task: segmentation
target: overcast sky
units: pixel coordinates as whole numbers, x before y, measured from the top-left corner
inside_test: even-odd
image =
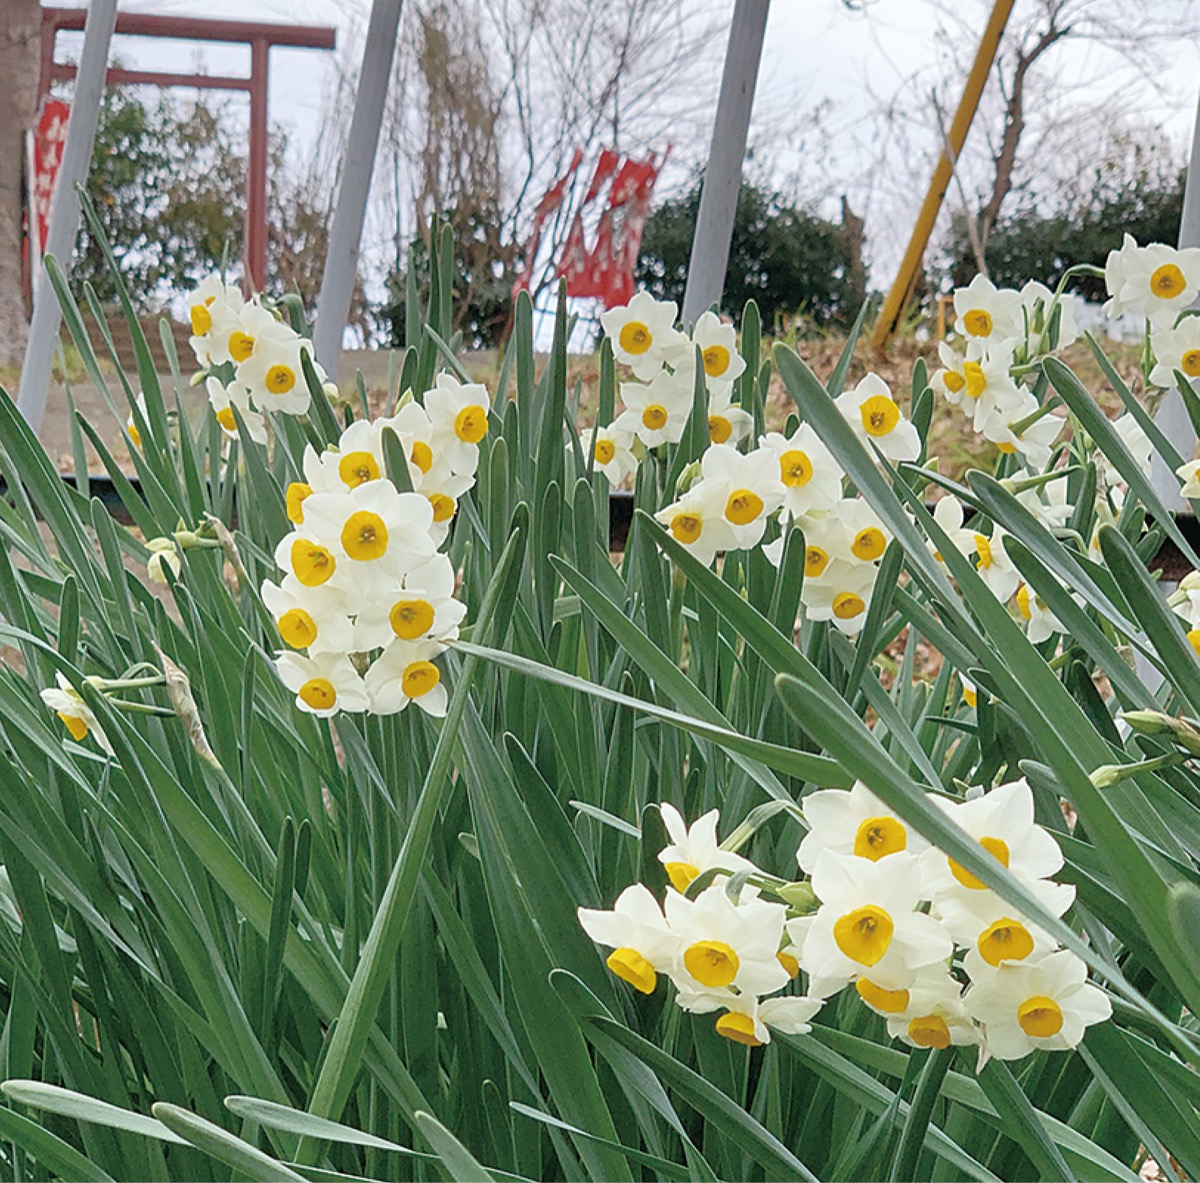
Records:
[[[873,174],[872,139],[878,139],[878,104],[905,87],[918,94],[940,77],[955,77],[955,66],[933,36],[937,15],[928,0],[873,0],[863,12],[839,0],[773,0],[758,90],[755,128],[765,135],[791,111],[809,111],[824,103],[825,146],[820,175],[776,138],[770,144],[771,166],[782,175],[800,177],[817,196],[828,199],[844,191],[874,231],[871,244],[873,286],[886,286],[900,256],[895,232],[883,237],[871,222],[871,206],[882,192],[903,206],[911,189],[910,210],[889,207],[888,223],[908,222],[920,199],[919,183],[905,178],[901,197]],[[1131,74],[1119,101],[1138,118],[1162,127],[1182,157],[1190,140],[1200,78],[1200,29],[1185,29],[1155,72],[1157,87]],[[286,127],[299,150],[317,133],[335,56],[318,51],[275,49],[271,58],[270,112],[272,120]],[[364,22],[367,1],[309,0],[147,0],[121,7],[156,12],[336,25],[343,43],[350,44],[353,21]],[[249,49],[217,44],[200,45],[118,37],[114,51],[126,64],[166,70],[201,68],[214,73],[247,73]],[[1057,76],[1083,78],[1108,72],[1105,50],[1087,42],[1062,48],[1054,67]],[[715,70],[695,79],[697,88],[709,88],[714,105],[720,74]],[[78,38],[62,35],[60,57],[77,52]],[[1163,5],[1189,10],[1185,0],[1160,0]]]

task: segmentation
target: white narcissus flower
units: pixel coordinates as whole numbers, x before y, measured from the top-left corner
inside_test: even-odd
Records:
[[[941,899],[935,913],[957,944],[965,949],[967,971],[974,977],[973,966],[992,967],[1037,958],[1054,950],[1058,944],[1052,937],[990,889],[947,895]],[[1050,914],[1059,917],[1072,905],[1075,895],[1075,887],[1046,880],[1033,880],[1027,887]]]
[[[275,662],[277,671],[285,686],[296,694],[297,705],[303,710],[321,717],[329,717],[340,711],[361,712],[369,706],[369,696],[362,680],[345,653],[322,653],[308,657],[295,652],[284,652],[277,655]]]
[[[725,389],[745,371],[745,362],[737,350],[736,333],[732,324],[723,323],[717,315],[710,310],[701,314],[694,326],[691,339],[694,346],[700,349],[702,363],[710,391],[715,392]]]
[[[446,371],[438,375],[434,389],[425,392],[422,400],[434,432],[431,444],[436,454],[443,455],[454,475],[473,474],[478,467],[478,445],[488,432],[490,400],[486,387],[477,383],[464,384]]]
[[[1151,346],[1156,362],[1149,376],[1149,381],[1156,386],[1172,390],[1176,387],[1175,371],[1181,372],[1189,379],[1200,378],[1200,316],[1185,316],[1175,328],[1158,328],[1151,332]]]
[[[963,365],[966,358],[958,354],[949,343],[943,341],[938,344],[939,357],[943,367],[933,373],[930,380],[932,388],[942,395],[949,404],[956,406],[960,405],[965,397],[966,379],[963,373]]]
[[[364,679],[371,713],[379,715],[396,714],[414,701],[426,713],[434,717],[444,717],[448,707],[448,696],[438,668],[432,660],[445,650],[441,643],[428,639],[412,642],[397,637],[371,665]]]
[[[1143,429],[1131,413],[1125,413],[1112,422],[1112,426],[1142,473],[1149,479],[1151,471],[1151,460],[1153,453],[1153,445]],[[1123,484],[1123,479],[1108,457],[1098,457],[1102,462],[1102,468],[1105,478],[1110,485]]]
[[[687,1009],[692,997],[716,990],[736,990],[738,994],[768,994],[786,985],[792,975],[777,955],[783,939],[786,906],[752,897],[733,902],[724,883],[717,882],[706,888],[693,900],[674,890],[668,891],[665,903],[666,922],[680,942],[671,975],[680,993],[680,1005]]]
[[[835,505],[833,511],[820,515],[807,515],[795,524],[803,530],[806,549],[805,558],[805,581],[816,588],[818,581],[835,582],[839,572],[838,564],[856,565],[859,561],[850,549],[854,536],[844,520],[840,511],[849,499],[841,499]]]
[[[964,380],[961,405],[965,412],[971,416],[974,430],[981,431],[984,423],[994,415],[1007,422],[1011,420],[1021,402],[1021,391],[1012,380],[1009,371],[1012,350],[1010,344],[998,343],[973,358],[969,348],[968,359],[963,362],[962,369]]]
[[[975,551],[978,557],[977,571],[986,586],[1003,602],[1007,602],[1015,593],[1021,582],[1021,575],[1002,544],[1006,533],[1001,527],[995,526],[990,536],[978,532],[974,534]]]
[[[460,498],[475,485],[475,476],[447,476],[438,482],[424,481],[419,484],[417,490],[418,495],[424,496],[430,505],[432,513],[432,525],[430,529],[430,535],[435,548],[440,547],[448,534],[451,521],[455,516]]]
[[[1036,1050],[1068,1050],[1078,1045],[1087,1027],[1111,1018],[1112,1004],[1102,990],[1087,982],[1087,965],[1069,950],[1060,950],[1039,960],[993,970],[973,982],[964,999],[968,1012],[983,1026],[987,1054],[1002,1060],[1017,1060]]]
[[[214,303],[209,309],[213,325],[210,329],[208,351],[213,365],[229,363],[237,366],[251,358],[259,339],[282,338],[293,330],[281,324],[269,310],[263,307],[257,296],[247,302],[234,304]]]
[[[224,283],[220,275],[214,272],[204,279],[189,299],[189,320],[192,332],[189,342],[199,366],[206,369],[214,363],[211,354],[214,326],[214,313],[218,310],[229,309],[235,317],[244,302],[238,287]]]
[[[341,591],[329,586],[306,587],[292,575],[286,575],[280,584],[264,582],[261,589],[262,600],[274,618],[282,640],[292,649],[306,649],[312,654],[318,652],[351,652],[353,644],[353,628],[347,614],[347,601]]]
[[[311,444],[306,444],[302,459],[303,481],[291,481],[285,492],[286,517],[295,525],[304,524],[303,505],[305,500],[315,492],[343,492],[346,486],[337,473],[337,467],[341,457],[335,449],[328,449],[318,454]]]
[[[938,972],[922,974],[908,991],[908,1004],[902,1012],[886,1015],[889,1035],[914,1047],[944,1049],[952,1045],[959,1046],[980,1043],[980,1036],[964,1004],[961,985],[940,966]]]
[[[1021,398],[1021,392],[1011,378],[1009,368],[1015,342],[1011,340],[989,342],[968,340],[965,356],[960,357],[945,343],[939,344],[939,354],[945,368],[936,372],[932,381],[935,388],[941,390],[948,403],[959,407],[970,417],[975,431],[981,431],[985,420],[997,416],[1007,421]]]
[[[619,486],[637,471],[639,462],[632,449],[632,437],[625,432],[616,430],[614,426],[599,426],[581,432],[580,443],[585,462],[591,457],[594,471],[603,474],[612,486]]]
[[[1074,507],[1068,499],[1068,480],[1064,477],[1049,482],[1038,489],[1026,489],[1016,494],[1016,499],[1041,522],[1052,530],[1065,526],[1074,512]]]
[[[811,1029],[810,1021],[824,1004],[825,999],[792,995],[761,999],[752,994],[733,995],[728,991],[719,997],[714,994],[698,994],[689,996],[689,1005],[683,1008],[692,1013],[708,1013],[724,1007],[725,1012],[715,1021],[716,1032],[729,1040],[752,1048],[770,1042],[770,1030],[793,1035],[807,1034]]]
[[[45,706],[54,711],[65,727],[73,740],[81,743],[90,733],[104,751],[112,756],[113,750],[94,713],[61,672],[56,672],[56,687],[46,688],[40,691],[40,697]]]
[[[1031,392],[1022,387],[1019,391],[1017,400],[989,414],[979,426],[980,433],[997,445],[999,451],[1006,454],[1018,453],[1027,467],[1039,472],[1049,464],[1055,443],[1065,424],[1065,419],[1048,412],[1018,433],[1013,428],[1039,410],[1040,404]]]
[[[592,940],[613,949],[606,962],[609,969],[644,994],[653,993],[657,983],[657,974],[668,972],[674,965],[680,940],[668,926],[661,907],[647,888],[640,883],[626,888],[617,899],[611,912],[579,907],[578,916],[582,927]]]
[[[744,455],[731,445],[712,445],[704,452],[701,462],[702,480],[720,487],[717,495],[722,501],[722,513],[739,549],[751,549],[761,539],[768,518],[781,504],[785,491],[773,466],[765,463],[759,452]]]
[[[1176,470],[1176,474],[1183,483],[1180,493],[1182,497],[1190,499],[1200,499],[1200,460],[1194,460],[1185,464]]]
[[[802,870],[811,875],[822,850],[829,849],[841,855],[857,857],[876,862],[887,857],[903,854],[907,857],[919,854],[928,848],[929,843],[898,817],[859,780],[850,790],[818,790],[802,799],[801,808],[809,828],[797,851],[797,860]]]
[[[659,852],[658,857],[676,890],[682,892],[700,875],[713,868],[721,868],[731,872],[756,870],[755,865],[743,856],[720,848],[717,838],[719,811],[715,809],[705,814],[689,827],[677,809],[669,803],[661,803],[659,809],[671,842]]]
[[[365,651],[386,646],[396,639],[414,642],[430,638],[442,642],[457,639],[459,626],[466,614],[466,605],[454,598],[455,574],[451,560],[445,554],[436,554],[430,560],[406,574],[403,588],[397,587],[389,596],[372,598],[364,603],[356,618],[354,632],[355,651]]]
[[[864,974],[892,982],[949,958],[954,944],[942,925],[932,917],[915,910],[923,895],[918,860],[902,854],[877,861],[823,850],[816,861],[811,883],[821,905],[804,934],[800,962],[813,981],[809,992],[824,996],[832,983],[844,983]]]
[[[962,555],[969,555],[975,551],[975,532],[964,526],[964,508],[962,502],[955,495],[946,493],[936,502],[932,515],[936,523],[948,537],[951,545]],[[944,565],[946,559],[933,541],[928,541],[927,546],[937,562]]]
[[[959,677],[962,684],[962,699],[969,709],[976,710],[978,699],[978,687],[972,682],[960,673]]]
[[[232,439],[238,438],[237,421],[233,412],[234,406],[247,428],[251,439],[258,444],[267,444],[267,434],[264,415],[252,409],[249,389],[236,380],[227,386],[215,377],[208,377],[205,384],[210,403],[217,421],[226,437]]]
[[[1021,293],[1012,289],[999,289],[982,274],[977,274],[967,287],[956,289],[953,300],[956,317],[955,328],[966,340],[984,342],[990,345],[1024,336],[1024,316]]]
[[[849,550],[853,559],[859,562],[874,563],[882,558],[892,538],[891,533],[868,503],[860,497],[842,499],[830,516],[835,519],[849,540]]]
[[[1200,655],[1200,633],[1193,637],[1200,624],[1200,573],[1192,571],[1188,573],[1180,583],[1179,587],[1168,598],[1168,605],[1186,621],[1189,629],[1188,639]]]
[[[304,501],[304,530],[324,542],[337,559],[334,578],[347,594],[371,595],[388,593],[396,578],[428,560],[437,550],[430,534],[434,516],[429,500],[418,493],[400,493],[390,481],[380,479],[362,484],[345,493],[314,494]],[[308,585],[301,571],[292,567],[293,573]]]
[[[970,800],[955,802],[936,795],[931,799],[947,816],[1021,882],[1027,885],[1055,875],[1063,866],[1063,855],[1053,835],[1035,822],[1032,792],[1025,777],[997,787]],[[933,847],[922,856],[927,887],[936,909],[947,896],[988,890],[985,884],[972,873],[941,851]]]
[[[839,410],[869,451],[872,444],[886,458],[893,461],[915,461],[920,453],[920,440],[914,425],[903,416],[886,382],[875,373],[869,373],[854,389],[843,393],[835,401]]]
[[[909,1013],[915,992],[926,994],[944,989],[943,981],[950,975],[945,963],[937,962],[915,971],[900,969],[887,970],[881,964],[854,978],[855,991],[869,1008],[886,1019],[900,1018]],[[961,990],[955,983],[955,993],[960,994]]]
[[[291,532],[283,537],[277,545],[274,555],[275,564],[288,575],[293,577],[306,588],[322,587],[334,576],[338,565],[337,556],[332,548],[324,544],[306,524],[304,529]],[[346,585],[340,580],[335,586],[340,590]],[[302,504],[306,505],[311,498],[305,498]]]
[[[1040,644],[1052,637],[1065,631],[1060,621],[1048,608],[1045,603],[1026,583],[1021,583],[1015,595],[1015,601],[1019,614],[1025,625],[1028,639],[1033,644]]]
[[[645,448],[652,449],[666,443],[679,443],[693,405],[692,382],[664,370],[657,373],[647,385],[636,383],[621,383],[620,396],[625,409],[614,422],[613,428],[640,439]]]
[[[711,393],[708,414],[709,438],[711,443],[716,445],[723,444],[736,445],[749,435],[753,426],[753,416],[739,406],[733,405],[731,401],[731,387]]]
[[[140,449],[143,445],[140,429],[137,425],[137,420],[131,410],[131,412],[126,421],[126,429],[131,440],[136,447]],[[149,415],[144,392],[140,391],[135,400],[135,404],[143,422],[148,422]]]
[[[415,490],[426,481],[438,482],[454,475],[443,437],[439,436],[425,407],[415,401],[406,404],[391,418],[379,421],[380,429],[386,426],[391,427],[399,437],[408,460],[410,479]],[[478,459],[478,448],[457,453],[458,460],[468,460],[468,466],[459,475],[475,475]]]
[[[254,342],[252,353],[236,367],[237,381],[248,389],[255,405],[260,411],[296,415],[306,414],[311,402],[311,395],[303,373],[302,355],[306,354],[312,362],[312,343],[284,324],[272,320],[272,328],[260,330]]]
[[[1112,319],[1130,311],[1144,315],[1156,326],[1171,327],[1179,313],[1190,305],[1200,289],[1200,249],[1193,248],[1178,250],[1162,243],[1139,247],[1133,237],[1126,232],[1121,249],[1110,251],[1106,261],[1105,276],[1109,299],[1104,306],[1104,313]]]
[[[343,431],[336,448],[327,450],[322,457],[325,466],[335,471],[339,489],[347,491],[372,481],[379,480],[386,475],[386,468],[382,447],[382,429],[385,421],[357,420]]]
[[[656,375],[665,362],[678,355],[681,344],[686,344],[686,338],[674,328],[678,309],[674,302],[657,302],[648,292],[639,291],[625,307],[614,308],[600,314],[601,328],[611,341],[616,360],[631,367],[639,380],[646,381]]]
[[[673,538],[682,545],[700,562],[706,566],[710,565],[719,551],[738,549],[738,543],[732,528],[725,518],[724,512],[727,499],[721,482],[701,480],[676,501],[658,512],[654,517],[667,528]]]
[[[842,497],[843,471],[809,424],[800,424],[789,438],[778,432],[770,432],[759,439],[759,451],[765,461],[773,458],[778,466],[778,476],[784,488],[782,509],[798,518],[835,509]]]
[[[849,636],[857,636],[865,623],[878,569],[874,564],[831,560],[823,570],[820,578],[812,579],[806,578],[801,593],[801,601],[811,622],[832,621],[838,630]]]

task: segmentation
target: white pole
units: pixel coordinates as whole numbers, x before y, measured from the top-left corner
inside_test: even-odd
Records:
[[[1179,248],[1200,247],[1200,104],[1198,104],[1191,154],[1186,180],[1178,244]],[[1196,436],[1179,390],[1173,388],[1164,396],[1154,420],[1185,460],[1192,458]],[[1168,509],[1190,513],[1190,507],[1180,494],[1180,481],[1161,456],[1155,453],[1152,458],[1151,484]]]
[[[374,0],[368,27],[359,82],[327,252],[325,268],[318,300],[314,336],[316,358],[335,381],[340,360],[343,334],[349,313],[360,252],[360,241],[394,55],[403,0]]]
[[[705,171],[682,311],[683,325],[691,327],[703,311],[720,300],[724,286],[748,131],[770,0],[736,0],[735,4],[707,166]]]
[[[32,297],[36,300],[37,291],[42,278],[41,272],[42,246],[38,225],[38,197],[36,191],[37,172],[36,167],[36,126],[26,132],[26,174],[27,178],[26,193],[29,229],[27,239],[29,253],[30,287]]]
[[[1198,104],[1191,155],[1186,180],[1178,244],[1179,248],[1200,246],[1200,104]],[[1180,392],[1172,387],[1165,395],[1155,415],[1155,423],[1185,459],[1191,458],[1195,446],[1196,436]],[[1169,511],[1191,513],[1191,506],[1181,497],[1181,483],[1166,461],[1155,450],[1151,459],[1151,485]],[[1164,677],[1141,653],[1135,653],[1135,664],[1138,675],[1153,693],[1163,685]],[[1176,584],[1170,581],[1161,581],[1159,587],[1164,598],[1173,591]],[[1122,735],[1126,734],[1126,725],[1122,723]]]
[[[109,48],[117,17],[117,0],[91,0],[84,32],[84,42],[79,63],[63,155],[53,197],[45,254],[51,254],[68,269],[73,252],[80,219],[80,206],[76,186],[87,180],[107,67]],[[34,433],[40,429],[46,405],[60,317],[58,301],[49,282],[36,282],[33,313],[18,395],[18,407]]]

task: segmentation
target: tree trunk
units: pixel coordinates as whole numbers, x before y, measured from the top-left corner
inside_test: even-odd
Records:
[[[0,95],[4,96],[5,110],[0,122],[0,366],[18,367],[23,359],[28,323],[23,281],[23,225],[26,176],[26,132],[35,123],[40,55],[41,14],[39,0],[0,0]]]

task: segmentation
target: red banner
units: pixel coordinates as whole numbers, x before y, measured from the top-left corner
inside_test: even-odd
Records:
[[[36,228],[38,254],[44,253],[48,234],[52,196],[64,149],[70,110],[67,102],[47,99],[44,104],[34,135],[34,174],[33,197],[35,217],[32,222]]]
[[[654,154],[641,161],[625,157],[610,149],[602,149],[583,199],[571,220],[568,235],[557,262],[556,274],[566,279],[568,296],[599,298],[608,309],[628,303],[634,293],[633,275],[652,193],[666,156],[660,162]],[[567,172],[545,194],[534,210],[534,224],[523,267],[514,285],[514,293],[530,287],[544,219],[562,203],[569,180],[581,163],[582,153],[577,149]],[[587,249],[582,212],[598,199],[607,185],[608,193],[598,222],[593,248]]]

